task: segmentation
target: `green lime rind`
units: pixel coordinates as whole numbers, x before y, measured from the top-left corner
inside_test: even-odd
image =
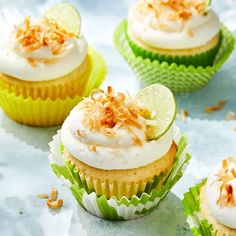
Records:
[[[136,57],[140,56],[145,59],[147,58],[151,60],[152,61],[157,60],[160,62],[167,62],[168,64],[175,63],[178,65],[182,64],[186,66],[190,66],[191,65],[196,67],[198,66],[202,66],[204,67],[213,65],[215,57],[220,47],[221,41],[221,36],[217,45],[213,48],[212,49],[200,54],[185,56],[176,56],[160,54],[149,51],[142,48],[135,43],[128,35],[127,28],[127,23],[126,26],[126,38],[128,42],[130,47],[135,55]]]
[[[151,115],[150,119],[156,121],[156,125],[154,126],[150,126],[151,132],[151,138],[150,136],[147,138],[152,139],[157,139],[164,135],[170,128],[173,124],[176,116],[176,102],[173,94],[167,87],[160,84],[153,84],[143,89],[136,95],[136,99],[140,105],[146,108],[150,111]]]
[[[133,70],[136,75],[142,82],[146,86],[155,83],[159,83],[163,84],[169,88],[176,94],[186,93],[194,91],[204,87],[211,79],[228,58],[232,52],[234,48],[234,35],[223,25],[221,25],[221,33],[222,37],[221,42],[219,49],[212,66],[203,67],[201,66],[196,67],[192,66],[178,65],[176,63],[160,62],[157,60],[153,61],[147,58],[146,59],[140,56],[136,56],[133,52],[126,37],[126,27],[127,23],[126,20],[123,20],[116,29],[114,33],[114,43],[117,49],[120,53],[126,60]]]
[[[199,219],[198,214],[200,210],[200,188],[206,184],[206,179],[205,179],[201,181],[201,182],[190,188],[188,193],[187,191],[184,195],[184,199],[182,200],[187,218],[187,220],[189,224],[194,236],[199,236],[203,235],[205,236],[209,236],[213,235],[213,230],[212,225],[210,225],[206,219]]]
[[[211,5],[212,1],[213,0],[204,0],[206,1],[206,5],[209,6]]]
[[[72,5],[68,3],[58,3],[48,10],[43,16],[58,23],[69,32],[70,32],[79,37],[80,33],[81,25],[81,19],[79,11]]]
[[[51,157],[49,157],[52,169],[57,176],[63,180],[67,180],[73,195],[81,206],[91,213],[100,217],[111,220],[125,220],[137,218],[147,214],[157,207],[158,203],[165,197],[170,190],[178,181],[182,177],[188,163],[191,158],[191,156],[188,151],[187,139],[179,132],[175,140],[177,147],[177,151],[172,170],[168,174],[162,182],[159,189],[155,189],[158,180],[154,180],[148,188],[150,189],[146,192],[142,192],[139,196],[135,195],[130,198],[123,197],[118,200],[115,196],[108,200],[104,195],[100,196],[95,193],[93,189],[88,189],[88,185],[85,178],[81,178],[79,172],[72,163],[66,160],[61,152],[61,148],[60,133],[54,136],[53,140],[50,144]]]

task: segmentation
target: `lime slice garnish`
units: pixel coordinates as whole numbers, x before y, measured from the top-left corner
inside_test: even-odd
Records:
[[[211,5],[212,1],[213,0],[204,0],[206,1],[206,5],[209,6]]]
[[[53,7],[46,12],[44,16],[50,20],[51,20],[58,23],[59,24],[66,30],[71,33],[72,33],[78,37],[79,37],[81,26],[81,19],[80,15],[78,11],[75,7],[68,3],[60,3],[53,6]]]
[[[144,108],[148,109],[149,115],[148,119],[154,120],[153,124],[148,127],[147,138],[150,139],[157,139],[164,135],[169,129],[172,125],[175,119],[176,115],[176,104],[174,96],[172,92],[166,87],[160,84],[154,84],[141,90],[136,96],[138,104]]]

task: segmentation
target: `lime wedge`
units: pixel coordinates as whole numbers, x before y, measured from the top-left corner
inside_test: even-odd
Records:
[[[60,3],[53,6],[53,7],[46,12],[44,16],[49,19],[56,22],[69,32],[70,32],[79,37],[81,26],[81,19],[80,15],[78,11],[75,7],[68,3]]]
[[[174,96],[170,90],[166,87],[160,84],[154,84],[143,89],[138,93],[136,97],[139,105],[145,107],[149,112],[149,116],[148,118],[154,121],[153,124],[148,127],[147,136],[148,139],[157,139],[164,135],[169,129],[172,125],[175,119],[176,115],[176,104]]]

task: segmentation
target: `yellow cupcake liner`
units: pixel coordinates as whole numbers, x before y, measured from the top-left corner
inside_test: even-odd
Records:
[[[77,95],[72,98],[68,96],[65,99],[57,98],[54,100],[48,98],[44,100],[40,98],[34,99],[30,97],[24,98],[23,95],[18,95],[5,89],[0,89],[0,106],[7,115],[14,120],[18,122],[26,125],[42,127],[53,126],[62,124],[65,119],[68,115],[70,111],[77,103],[81,101],[82,97],[88,95],[92,89],[99,87],[104,80],[106,75],[106,64],[103,58],[99,52],[92,48],[89,48],[89,53],[91,60],[91,70],[90,75],[87,82],[81,95]]]
[[[54,100],[58,98],[64,99],[68,96],[72,98],[77,95],[82,95],[87,82],[91,72],[91,56],[92,55],[88,54],[83,63],[73,71],[66,75],[53,80],[43,81],[28,81],[20,80],[16,78],[9,76],[5,74],[0,74],[0,89],[5,89],[9,92],[14,92],[17,96],[21,95],[25,98],[30,97],[33,99],[42,98],[40,99],[45,100],[48,98]]]

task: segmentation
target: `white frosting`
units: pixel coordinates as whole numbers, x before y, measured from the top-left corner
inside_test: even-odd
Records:
[[[217,178],[216,174],[220,171],[222,167],[218,167],[213,173],[209,175],[208,180],[206,186],[206,197],[208,206],[213,217],[222,224],[226,226],[231,228],[236,229],[236,205],[232,205],[220,206],[217,202],[220,196],[220,188],[222,183],[218,181],[217,182]],[[236,179],[231,180],[227,183],[232,186],[233,190],[233,197],[236,204]],[[236,163],[229,162],[229,172],[234,167],[236,171]]]
[[[87,54],[87,50],[88,46],[86,39],[82,35],[79,39],[73,38],[66,39],[64,44],[65,48],[61,53],[57,55],[53,55],[49,46],[47,47],[41,47],[41,48],[31,52],[25,52],[20,46],[16,44],[14,32],[10,31],[8,35],[0,39],[0,70],[1,72],[17,78],[19,79],[31,81],[37,81],[52,80],[65,75],[69,73],[78,67],[84,60]],[[36,66],[31,65],[27,59],[28,58],[32,58],[38,60],[54,60],[50,63],[44,63],[39,61]]]
[[[211,40],[215,36],[219,33],[220,27],[219,19],[215,12],[211,8],[204,17],[198,13],[195,9],[191,9],[192,15],[190,19],[185,22],[181,20],[171,20],[164,17],[160,18],[157,17],[154,11],[150,10],[144,14],[143,12],[140,12],[140,6],[145,1],[141,0],[132,7],[129,12],[128,17],[128,27],[130,32],[138,39],[142,41],[148,45],[155,48],[170,49],[188,49],[200,46],[205,44]],[[167,12],[171,10],[166,7],[165,11]],[[165,30],[161,26],[165,25]],[[190,35],[189,31],[193,32]]]
[[[146,141],[145,136],[145,124],[143,118],[138,118],[143,128],[142,130],[132,127],[130,127],[135,134],[139,137],[143,144],[142,146],[135,145],[129,133],[124,128],[113,128],[116,132],[116,136],[110,137],[98,132],[92,131],[83,125],[84,113],[82,109],[80,109],[80,105],[77,105],[71,112],[63,124],[61,131],[61,139],[67,151],[73,156],[79,160],[90,166],[101,169],[127,169],[136,168],[147,165],[163,157],[170,149],[173,139],[173,127],[163,136],[160,139],[151,141]],[[77,135],[77,129],[84,133],[86,135],[79,136]],[[96,145],[96,151],[90,150],[90,145]]]

